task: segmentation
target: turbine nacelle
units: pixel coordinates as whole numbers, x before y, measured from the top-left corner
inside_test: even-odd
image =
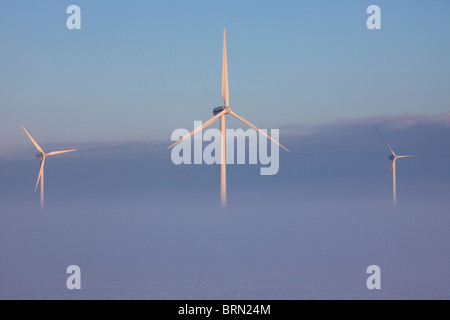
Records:
[[[389,160],[393,161],[394,160],[397,158],[396,156],[392,155],[390,157],[389,155]]]
[[[226,111],[225,114],[227,114],[231,112],[231,108],[226,106],[219,106],[221,107],[217,107],[213,109],[213,115],[215,116],[221,113],[221,112],[225,110]]]
[[[36,154],[36,158],[40,160],[42,160],[44,157],[45,156],[44,153],[39,152]]]

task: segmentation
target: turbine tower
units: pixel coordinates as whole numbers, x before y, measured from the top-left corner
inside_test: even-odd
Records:
[[[400,156],[395,154],[395,153],[388,143],[381,134],[379,130],[375,126],[375,128],[383,141],[389,149],[391,153],[391,156],[389,156],[389,160],[391,160],[392,164],[390,168],[389,175],[392,171],[393,181],[393,201],[395,207],[397,204],[396,180],[396,161],[401,158],[405,158],[418,157],[418,155],[408,155]]]
[[[227,200],[226,189],[226,126],[225,117],[228,113],[232,115],[272,141],[287,151],[290,152],[289,150],[251,123],[238,115],[230,108],[229,101],[228,67],[227,62],[226,35],[225,29],[224,28],[223,39],[223,53],[222,76],[222,96],[224,101],[224,105],[213,109],[213,117],[167,148],[169,149],[176,145],[185,139],[193,135],[199,131],[202,130],[210,125],[220,118],[221,143],[220,184],[220,201],[222,207],[226,207]]]
[[[43,150],[28,132],[25,128],[21,125],[22,128],[28,136],[38,151],[36,158],[41,160],[40,164],[40,168],[38,178],[35,189],[35,193],[36,192],[39,184],[40,182],[40,195],[41,211],[44,207],[44,169],[46,157],[66,153],[77,151],[76,149],[70,150],[56,151],[48,153],[45,153]]]

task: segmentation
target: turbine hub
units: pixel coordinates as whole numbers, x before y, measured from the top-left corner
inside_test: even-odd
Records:
[[[232,110],[231,109],[230,107],[223,106],[219,106],[221,107],[217,107],[213,109],[213,112],[214,116],[218,114],[224,110],[227,110],[227,113]]]

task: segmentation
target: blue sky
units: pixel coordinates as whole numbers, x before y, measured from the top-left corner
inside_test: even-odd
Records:
[[[214,1],[2,1],[0,8],[4,15],[0,23],[1,62],[0,89],[0,134],[2,147],[23,146],[27,143],[17,124],[22,123],[41,140],[50,143],[76,143],[139,140],[168,140],[174,128],[191,128],[194,120],[207,120],[213,107],[221,104],[221,64],[222,28],[227,29],[231,105],[243,116],[264,128],[277,128],[298,123],[318,124],[342,118],[356,118],[385,114],[414,113],[439,114],[447,111],[450,98],[448,90],[450,58],[448,1],[414,1],[377,1],[382,11],[382,30],[371,31],[366,28],[366,9],[372,1],[229,1],[225,4]],[[82,11],[82,30],[70,31],[65,27],[66,7],[77,3]]]
[[[449,299],[450,271],[449,231],[450,154],[450,52],[449,1],[226,1],[4,1],[0,1],[0,146],[0,299],[23,298],[274,299],[361,299]],[[173,165],[167,148],[173,129],[192,128],[194,120],[209,120],[213,108],[222,104],[221,91],[222,29],[227,29],[231,108],[261,128],[280,128],[280,140],[292,153],[280,151],[280,170],[276,176],[259,176],[260,165],[228,165],[228,210],[219,210],[219,167],[203,165]],[[79,148],[77,152],[50,158],[46,161],[45,211],[39,211],[39,194],[33,192],[39,167],[34,148],[18,124],[23,124],[46,151]],[[420,154],[424,157],[398,160],[398,208],[392,206],[392,179],[388,174],[390,153],[373,128],[377,126],[398,154]],[[67,265],[81,265],[83,291],[70,293],[65,287]],[[381,265],[383,290],[374,293],[365,287],[367,265]],[[82,9],[82,30],[66,30],[66,7],[77,3]],[[382,12],[382,30],[371,31],[366,28],[366,7],[378,3]],[[243,127],[237,120],[227,118],[229,128]]]

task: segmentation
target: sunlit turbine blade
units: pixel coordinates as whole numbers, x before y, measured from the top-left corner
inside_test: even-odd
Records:
[[[394,158],[392,167],[393,181],[393,201],[395,207],[397,204],[396,187],[396,158],[395,160]]]
[[[37,149],[39,151],[44,154],[45,153],[35,140],[33,138],[24,127],[23,125],[20,125],[25,132],[28,136]]]
[[[389,175],[390,175],[393,169],[394,165],[394,161],[393,161],[389,171]]]
[[[56,155],[72,152],[77,151],[77,149],[72,149],[74,150],[69,150],[57,151],[51,152],[46,155],[48,156]]]
[[[284,149],[290,153],[290,150],[289,150],[277,141],[276,140],[272,138],[257,127],[248,121],[236,114],[235,112],[231,111],[229,113],[241,121],[245,123],[251,127],[255,130],[262,134],[277,144]]]
[[[41,210],[44,210],[44,166],[42,166],[42,170],[41,183]]]
[[[419,157],[422,155],[406,155],[404,156],[397,156],[397,158],[410,158],[415,157]]]
[[[220,181],[221,199],[221,203],[222,207],[226,207],[226,140],[225,113],[221,117],[221,121],[220,125],[221,131],[221,167],[220,171],[221,173]],[[223,55],[222,78],[222,95],[224,102],[225,107],[229,107],[229,93],[228,70],[227,61],[226,38],[226,32],[224,28],[223,41]]]
[[[226,41],[226,37],[225,30],[224,28],[223,43],[223,57],[222,78],[222,94],[226,108],[227,107],[229,106],[229,92],[228,75],[227,58]]]
[[[43,179],[44,169],[45,161],[45,157],[43,157],[41,161],[40,170],[39,169],[38,179],[36,184],[35,191],[36,193],[40,180]]]
[[[41,210],[45,209],[44,208],[44,166],[42,166],[42,172],[41,181],[40,198]]]
[[[188,134],[186,135],[182,138],[167,148],[170,149],[185,139],[193,135],[199,131],[205,128],[210,125],[217,120],[220,116],[224,115],[227,111],[225,108],[224,110],[204,123],[200,126],[196,128]]]
[[[394,152],[390,146],[381,134],[377,127],[375,127],[376,130],[380,136],[383,141],[387,146],[393,155],[396,156],[395,152]]]

